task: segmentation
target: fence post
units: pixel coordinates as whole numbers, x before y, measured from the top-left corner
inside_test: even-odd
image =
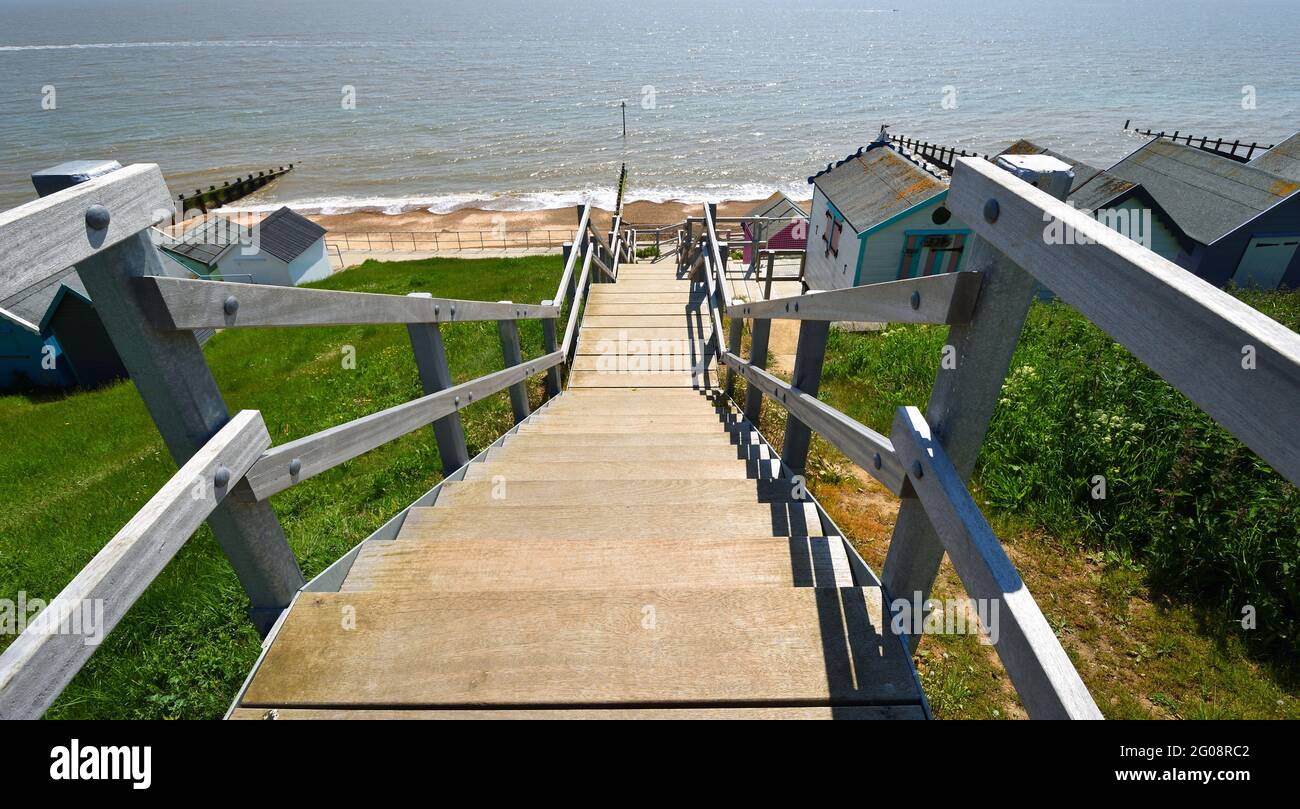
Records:
[[[1039,284],[1032,276],[983,239],[972,236],[967,267],[982,273],[982,284],[976,305],[968,323],[950,326],[946,347],[952,346],[956,367],[939,369],[926,412],[926,420],[963,481],[969,483],[1026,317]],[[920,604],[927,600],[945,551],[918,499],[904,497],[880,577],[888,599],[911,599],[919,593]],[[1034,184],[1061,200],[1068,194],[1072,175],[1062,163],[1063,170],[1041,174]],[[908,637],[913,650],[920,641],[919,635]]]
[[[77,271],[116,350],[178,467],[183,465],[231,419],[219,389],[204,358],[199,342],[193,331],[164,331],[155,328],[133,289],[135,278],[165,275],[160,258],[147,232],[139,233],[77,264]],[[254,499],[246,481],[240,480],[207,520],[250,601],[249,616],[260,633],[265,635],[305,581],[271,505]],[[70,175],[59,187],[49,187],[44,194],[81,182]]]
[[[409,335],[424,394],[429,395],[453,386],[439,325],[435,323],[416,323],[407,325]],[[435,421],[431,425],[439,451],[444,477],[470,461],[459,413],[453,412]],[[408,293],[412,297],[432,298],[431,293]]]
[[[517,321],[511,320],[499,320],[498,327],[505,367],[509,367],[521,364],[522,360]],[[509,392],[513,414],[516,423],[523,421],[530,413],[527,390],[527,380],[525,379],[510,387]],[[513,302],[506,300],[499,303],[510,304]]]
[[[727,349],[729,353],[739,356],[741,352],[743,334],[744,318],[737,314],[730,317],[728,327],[728,338]],[[734,399],[734,392],[736,372],[729,364],[726,368],[725,385],[725,391],[727,396]],[[743,301],[736,300],[731,302],[732,307],[740,305]]]
[[[550,354],[558,351],[557,334],[557,323],[555,318],[544,318],[542,322],[544,349],[545,353]],[[558,396],[561,391],[560,365],[554,365],[547,370],[545,385],[545,390],[547,399]],[[546,306],[553,305],[553,301],[544,300],[541,305]]]
[[[830,325],[830,321],[801,320],[791,385],[802,392],[815,397],[818,393],[822,368]],[[802,475],[805,471],[807,455],[811,438],[811,430],[791,413],[787,418],[784,442],[781,457],[793,475]]]
[[[749,356],[749,363],[757,368],[766,368],[771,321],[769,318],[757,318],[752,321],[751,332],[751,346]],[[763,392],[755,385],[747,383],[744,411],[746,419],[757,428],[759,425],[764,396]]]

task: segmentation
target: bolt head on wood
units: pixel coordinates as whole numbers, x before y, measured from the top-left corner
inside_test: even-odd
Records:
[[[226,298],[223,304],[223,310],[225,314],[231,316],[235,315],[239,307],[238,299],[232,295]]]
[[[109,225],[111,217],[108,209],[102,205],[96,204],[87,209],[85,216],[86,226],[92,230],[105,230]]]
[[[218,488],[225,488],[229,484],[231,477],[231,471],[226,466],[219,466],[214,475],[214,485]]]
[[[300,474],[302,465],[300,458],[294,458],[290,461],[289,468],[290,476],[296,477]]]
[[[991,224],[996,222],[1000,213],[1000,206],[996,199],[991,199],[987,200],[983,208],[983,215],[986,221]]]
[[[911,466],[911,473],[914,478],[919,479],[923,477],[924,471],[921,462],[918,460],[914,460]]]
[[[913,291],[910,300],[910,305],[913,310],[919,310],[921,302],[921,296],[919,291]]]
[[[883,464],[883,460],[880,453],[875,453],[873,456],[873,465],[875,469],[880,470]]]

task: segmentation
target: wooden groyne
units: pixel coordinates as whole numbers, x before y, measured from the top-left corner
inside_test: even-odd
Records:
[[[290,163],[287,167],[281,166],[263,171],[223,183],[221,187],[210,185],[208,190],[195,189],[193,194],[178,194],[181,210],[186,211],[197,209],[206,214],[210,209],[218,208],[249,195],[293,170],[294,164]]]
[[[1175,143],[1182,143],[1235,161],[1244,163],[1250,161],[1256,151],[1266,151],[1273,148],[1273,145],[1262,145],[1255,141],[1246,146],[1240,139],[1229,142],[1221,138],[1211,140],[1205,136],[1200,137],[1184,134],[1177,130],[1171,135],[1163,131],[1142,130],[1135,127],[1130,128],[1131,121],[1126,120],[1124,130],[1149,137],[1168,139]],[[1240,148],[1245,153],[1238,153]]]

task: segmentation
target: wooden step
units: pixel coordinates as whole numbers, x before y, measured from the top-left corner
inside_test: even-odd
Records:
[[[611,462],[632,460],[647,462],[666,462],[676,460],[685,465],[699,461],[758,461],[770,459],[772,451],[764,445],[710,444],[629,447],[622,446],[531,446],[525,443],[514,443],[490,450],[486,460],[494,462],[519,461],[529,463],[542,463],[548,460],[567,461]]]
[[[907,652],[884,620],[879,588],[751,588],[550,590],[455,593],[302,593],[290,609],[247,688],[240,707],[526,707],[530,705],[592,707],[694,705],[716,707],[811,705],[920,704]]]
[[[632,542],[617,538],[555,539],[486,539],[448,538],[433,542],[373,541],[363,545],[342,586],[341,592],[379,591],[403,594],[409,592],[456,592],[600,588],[719,587],[853,587],[852,577],[844,545],[838,537],[790,537],[693,538],[671,537]]]
[[[608,502],[673,504],[788,501],[795,488],[791,480],[705,480],[676,478],[656,480],[519,480],[510,477],[503,485],[488,480],[450,481],[442,483],[434,508],[458,505],[498,506],[515,505],[585,505]]]
[[[664,341],[675,341],[683,343],[685,347],[675,348],[673,353],[691,353],[692,348],[708,338],[712,331],[711,323],[707,320],[689,326],[685,321],[675,325],[661,326],[583,326],[580,336],[583,341],[589,343],[596,343],[601,341],[612,350],[634,341],[658,341],[660,346],[664,346]]]
[[[743,444],[762,445],[757,435],[750,431],[742,434],[720,432],[716,435],[693,433],[577,433],[569,432],[554,434],[538,432],[513,433],[505,437],[503,446],[521,445],[535,447],[562,447],[583,446],[632,448],[636,447],[681,446],[725,446]]]
[[[723,412],[724,407],[699,392],[685,391],[689,396],[669,403],[659,396],[647,396],[639,392],[630,392],[623,398],[585,396],[589,391],[585,389],[572,389],[565,395],[551,401],[543,412],[550,414],[559,413],[577,414],[582,413],[632,414],[641,413],[714,413]],[[601,392],[619,392],[611,389],[596,389]],[[580,357],[579,359],[595,359],[591,357]],[[665,391],[673,389],[655,389]]]
[[[629,293],[689,293],[692,287],[691,283],[685,280],[621,280],[612,285],[614,294]]]
[[[540,419],[536,421],[531,420],[519,425],[517,432],[521,434],[540,432],[556,434],[597,432],[616,433],[640,433],[647,431],[648,427],[644,422],[629,422],[619,423],[616,419],[598,425],[586,424],[578,422],[564,423],[548,423]],[[729,426],[715,422],[674,423],[660,422],[655,425],[655,429],[663,432],[680,433],[701,433],[705,434],[724,431]],[[732,429],[744,430],[748,428],[737,427]]]
[[[703,390],[717,389],[719,385],[717,373],[713,371],[706,374],[676,373],[619,374],[594,371],[574,371],[569,378],[568,385],[578,388],[598,387],[613,388],[635,388],[658,387],[686,388]]]
[[[405,709],[328,708],[316,709],[290,708],[282,706],[271,708],[236,708],[228,717],[233,720],[417,720],[538,720],[542,721],[587,720],[612,720],[625,721],[648,720],[757,720],[762,721],[785,720],[926,720],[925,710],[918,704],[891,706],[788,707],[709,708],[705,707],[587,709]]]
[[[590,303],[584,311],[584,317],[589,318],[595,316],[669,316],[686,317],[707,316],[707,306],[701,301],[694,304],[680,303],[608,303],[603,301]]]
[[[489,462],[472,463],[466,468],[465,480],[491,480],[495,477],[509,482],[531,480],[671,480],[687,475],[691,478],[708,480],[727,479],[781,478],[780,463],[776,461],[760,464],[741,464],[733,461],[696,463],[688,471],[674,463],[624,461],[616,463],[553,462],[537,464],[497,464]]]
[[[616,538],[628,541],[663,538],[814,536],[823,534],[816,508],[812,503],[779,502],[758,504],[674,504],[670,508],[660,504],[621,504],[609,502],[596,505],[578,506],[526,505],[512,506],[459,506],[414,508],[409,511],[398,537],[399,541],[426,541],[450,538],[583,539]],[[508,502],[510,477],[507,471],[504,486],[505,498]]]
[[[588,312],[583,314],[583,329],[594,328],[651,328],[677,327],[695,329],[700,329],[708,317],[707,312],[702,314],[698,311],[688,315],[680,312],[669,314],[632,314],[594,315]]]
[[[651,303],[667,303],[679,305],[698,305],[707,309],[704,292],[680,293],[665,292],[637,293],[626,292],[614,293],[597,293],[594,288],[589,294],[589,305],[598,305],[604,303],[632,304]]]

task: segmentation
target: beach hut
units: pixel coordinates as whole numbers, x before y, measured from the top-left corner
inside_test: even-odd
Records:
[[[808,179],[814,187],[806,259],[805,279],[811,289],[825,290],[959,270],[970,232],[944,205],[948,189],[942,180],[892,144],[883,130],[877,140]]]
[[[74,269],[68,268],[38,284],[0,302],[0,389],[11,390],[26,386],[61,388],[76,386],[90,388],[126,376],[126,371],[93,307],[92,302]]]
[[[231,220],[208,221],[188,231],[177,239],[164,242],[161,246],[165,253],[199,277],[224,281],[292,286],[327,278],[331,273],[324,237],[327,230],[283,206],[252,227],[222,226]],[[223,238],[213,238],[219,233]]]
[[[1300,180],[1262,168],[1260,163],[1245,164],[1193,147],[1157,137],[1078,188],[1074,196],[1083,208],[1104,209],[1126,204],[1150,207],[1166,218],[1182,249],[1171,258],[1163,248],[1157,251],[1200,277],[1220,287],[1231,281],[1241,286],[1267,288],[1300,287]],[[1294,154],[1294,143],[1262,163],[1287,170],[1288,153]]]
[[[1249,162],[1248,165],[1274,174],[1292,180],[1300,181],[1300,133],[1296,133]]]
[[[767,249],[801,251],[805,250],[807,239],[807,215],[803,209],[784,194],[778,191],[743,215],[750,221],[743,221],[741,225],[747,243],[744,247],[743,261],[748,265],[753,263],[756,243],[767,241]],[[786,222],[760,221],[773,219],[790,220]]]

